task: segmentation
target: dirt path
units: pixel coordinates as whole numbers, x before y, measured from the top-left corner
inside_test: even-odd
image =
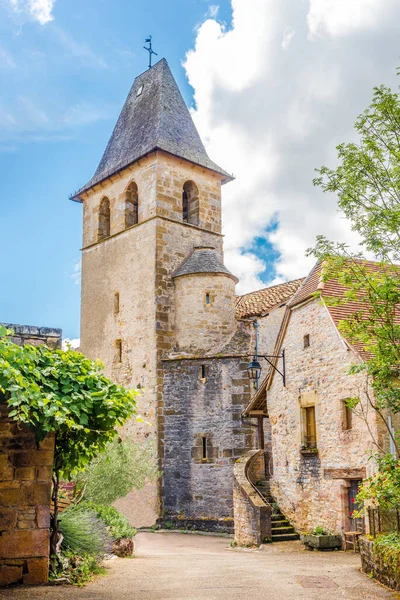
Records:
[[[82,588],[58,587],[17,588],[0,591],[0,600],[221,600],[337,600],[392,600],[396,597],[359,571],[360,561],[359,555],[340,552],[321,553],[304,551],[299,543],[282,543],[266,546],[264,550],[229,549],[229,540],[215,537],[166,533],[139,533],[136,538],[136,559],[113,559],[107,563],[109,574]]]

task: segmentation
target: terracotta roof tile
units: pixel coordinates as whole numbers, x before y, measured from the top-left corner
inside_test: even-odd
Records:
[[[297,291],[304,280],[304,277],[296,280],[276,285],[243,295],[238,298],[236,308],[236,317],[239,319],[263,315],[273,308],[287,302]]]
[[[323,298],[330,298],[328,297],[344,298],[346,288],[333,278],[323,283],[321,275],[322,264],[318,262],[313,268],[298,291],[288,303],[288,307],[293,307],[312,297],[319,289]],[[336,306],[326,306],[336,327],[338,327],[341,321],[359,312],[364,314],[366,319],[368,316],[368,307],[360,295],[360,300],[356,301],[347,301],[340,305]],[[362,264],[369,270],[377,273],[381,272],[384,267],[381,263],[366,261],[362,261]],[[345,340],[360,354],[361,358],[366,359],[370,356],[364,349],[361,343],[351,343],[349,339]],[[397,316],[397,322],[400,322],[400,307]]]

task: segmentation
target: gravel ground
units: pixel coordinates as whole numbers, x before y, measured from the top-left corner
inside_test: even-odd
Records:
[[[360,572],[360,557],[351,553],[337,552],[306,552],[299,542],[277,543],[265,546],[258,550],[230,549],[228,539],[215,537],[169,533],[139,533],[136,538],[136,557],[132,559],[114,559],[107,562],[108,573],[83,588],[46,586],[30,588],[14,588],[0,591],[0,600],[207,600],[322,600],[388,600],[400,597],[390,592]]]

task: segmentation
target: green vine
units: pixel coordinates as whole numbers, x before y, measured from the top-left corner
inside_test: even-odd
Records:
[[[91,361],[81,354],[71,349],[65,351],[51,349],[43,345],[36,347],[30,345],[20,346],[13,343],[10,338],[11,332],[0,326],[0,393],[10,409],[9,417],[33,430],[38,444],[50,434],[55,436],[55,449],[53,469],[53,499],[54,505],[52,551],[56,549],[58,534],[58,492],[60,478],[68,479],[81,470],[104,449],[117,433],[116,427],[121,426],[135,413],[137,391],[124,389],[104,376],[102,364],[98,361]]]
[[[397,573],[400,571],[400,533],[395,532],[387,535],[381,535],[375,540],[374,547],[374,555],[384,561],[385,565]]]

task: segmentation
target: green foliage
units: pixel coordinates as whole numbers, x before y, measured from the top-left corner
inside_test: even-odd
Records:
[[[399,439],[390,432],[386,415],[400,412],[400,266],[400,258],[400,96],[384,86],[374,88],[372,104],[356,119],[355,128],[359,136],[359,142],[343,144],[337,146],[339,165],[335,170],[322,166],[313,182],[325,192],[337,194],[339,207],[350,222],[352,229],[359,234],[362,246],[383,261],[373,266],[365,262],[362,254],[353,255],[345,244],[331,242],[318,235],[316,247],[308,251],[323,262],[323,280],[336,279],[346,290],[343,297],[323,298],[327,304],[340,305],[357,302],[349,317],[343,319],[339,325],[341,332],[354,345],[367,353],[362,363],[351,365],[350,374],[365,373],[365,403],[354,397],[347,403],[368,424],[368,408],[376,412],[385,424],[396,449],[397,459],[384,455],[385,450],[370,431],[374,442],[380,452],[379,472],[368,480],[357,496],[357,503],[367,499],[376,505],[386,507],[400,505],[400,462]]]
[[[44,439],[49,432],[55,432],[56,438],[55,458],[54,469],[64,478],[69,479],[73,473],[81,469],[111,441],[116,433],[115,428],[123,424],[135,411],[135,392],[126,390],[103,376],[101,363],[91,361],[72,349],[66,351],[49,349],[45,346],[35,347],[28,345],[22,347],[12,343],[4,327],[0,327],[0,391],[5,394],[8,405],[11,409],[10,415],[14,420],[25,424],[34,430],[37,441]]]
[[[313,531],[312,534],[314,535],[321,536],[326,535],[326,533],[325,529],[321,526],[316,526]]]
[[[130,526],[126,517],[113,507],[89,501],[83,501],[77,506],[75,510],[82,510],[86,511],[88,510],[95,514],[105,525],[113,540],[117,541],[123,538],[133,538],[136,534],[136,530]]]
[[[386,409],[394,413],[400,412],[400,267],[386,263],[372,265],[353,256],[343,247],[339,248],[320,239],[315,251],[316,255],[324,261],[322,277],[324,281],[335,279],[345,288],[344,297],[323,297],[326,304],[334,306],[357,302],[357,310],[352,309],[348,317],[340,321],[339,328],[343,335],[356,347],[362,347],[367,354],[364,362],[351,365],[350,374],[364,372],[368,378],[367,395],[370,387],[373,391],[373,403],[371,397],[371,406],[380,413]],[[354,398],[350,407],[354,409],[360,399]]]
[[[340,331],[357,347],[362,347],[367,354],[363,364],[354,364],[349,372],[353,374],[363,372],[367,375],[365,393],[370,406],[385,420],[386,412],[398,413],[400,409],[400,267],[394,263],[400,260],[400,95],[383,86],[374,89],[372,104],[356,119],[355,128],[360,137],[358,143],[342,144],[337,147],[339,164],[335,171],[325,166],[320,169],[314,183],[325,191],[337,193],[339,207],[350,221],[352,229],[358,233],[365,249],[374,253],[383,262],[374,266],[365,262],[361,254],[352,254],[345,244],[330,242],[322,236],[318,236],[316,247],[308,252],[323,262],[323,280],[336,279],[347,289],[343,297],[323,298],[328,304],[337,305],[358,302],[357,309],[351,311],[351,315],[340,322]]]
[[[339,164],[335,171],[325,166],[317,170],[319,176],[314,179],[314,184],[320,186],[324,191],[337,193],[339,198],[339,206],[351,223],[352,229],[360,234],[364,247],[384,260],[400,260],[400,96],[384,86],[374,88],[373,103],[356,119],[355,128],[360,138],[359,143],[342,144],[337,147]]]
[[[70,552],[78,556],[90,555],[98,558],[102,558],[112,551],[112,538],[102,520],[97,517],[95,513],[90,510],[77,510],[74,508],[69,508],[60,514],[60,521],[59,530],[63,537],[61,547],[64,552]]]
[[[64,552],[61,554],[55,554],[51,556],[50,563],[49,579],[54,581],[58,579],[65,578],[73,585],[81,586],[90,581],[93,575],[100,574],[105,574],[106,570],[100,565],[96,556],[86,554],[82,556],[76,555],[71,552]]]
[[[391,533],[391,534],[379,536],[374,543],[374,554],[384,560],[384,563],[396,572],[400,571],[400,533]]]
[[[156,464],[156,452],[154,443],[150,442],[140,444],[132,441],[129,437],[122,440],[116,439],[107,445],[104,452],[95,457],[88,465],[85,470],[77,475],[76,480],[77,486],[85,500],[90,500],[99,504],[110,504],[120,497],[124,497],[132,488],[141,489],[147,481],[156,479],[158,475]]]
[[[400,461],[396,461],[391,455],[386,455],[378,459],[379,469],[375,475],[365,480],[359,491],[356,501],[360,504],[365,501],[369,501],[372,506],[378,506],[385,509],[396,508],[400,506]]]

